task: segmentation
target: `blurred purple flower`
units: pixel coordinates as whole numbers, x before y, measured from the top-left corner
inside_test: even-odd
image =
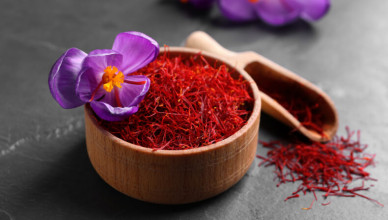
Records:
[[[260,18],[267,23],[276,26],[284,25],[296,20],[298,17],[306,20],[313,21],[318,20],[326,14],[330,6],[330,0],[218,0],[218,2],[221,12],[228,18],[235,21],[246,21]]]
[[[240,22],[254,20],[259,18],[270,25],[279,26],[290,23],[300,18],[310,21],[314,21],[318,20],[326,14],[330,7],[330,0],[216,0],[220,9],[222,14],[228,19],[233,21]],[[183,2],[189,2],[197,8],[207,8],[211,7],[215,0],[180,0]]]
[[[138,104],[142,101],[150,86],[150,81],[146,76],[130,74],[155,60],[159,52],[159,47],[156,41],[144,34],[137,32],[125,32],[117,35],[113,45],[112,49],[105,49],[93,50],[88,54],[76,48],[72,48],[66,51],[56,62],[51,69],[49,77],[49,87],[52,95],[57,102],[64,108],[74,108],[86,103],[89,103],[96,114],[102,119],[112,121],[117,121],[122,120],[137,112],[138,108]]]

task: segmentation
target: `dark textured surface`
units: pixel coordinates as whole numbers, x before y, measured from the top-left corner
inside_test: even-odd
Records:
[[[387,219],[388,211],[365,199],[359,198],[330,198],[331,205],[321,206],[322,198],[309,212],[300,208],[310,206],[313,196],[309,195],[283,202],[298,185],[289,184],[276,188],[271,168],[257,167],[259,160],[255,160],[247,175],[235,186],[226,192],[214,198],[194,204],[179,206],[163,206],[144,203],[124,196],[103,182],[92,168],[86,151],[82,108],[71,110],[61,109],[51,97],[47,83],[48,73],[52,64],[67,48],[77,47],[85,51],[101,48],[110,48],[116,34],[128,30],[138,30],[155,38],[161,44],[180,45],[193,30],[204,30],[229,49],[237,51],[253,50],[292,70],[316,84],[330,95],[337,106],[340,118],[339,134],[345,134],[344,126],[362,130],[362,141],[369,144],[368,152],[377,154],[377,167],[368,170],[378,181],[372,189],[364,193],[388,206],[388,148],[387,144],[388,128],[388,18],[387,14],[388,2],[383,0],[357,1],[348,0],[334,1],[330,13],[322,20],[311,25],[301,22],[285,28],[270,28],[260,23],[232,24],[221,18],[216,9],[207,13],[198,14],[172,1],[93,1],[89,0],[79,1],[29,1],[1,0],[0,5],[0,122],[0,219],[137,219],[141,217],[163,219]],[[266,140],[282,138],[289,130],[264,114],[261,125],[259,138]],[[258,146],[258,153],[263,154],[267,151]]]

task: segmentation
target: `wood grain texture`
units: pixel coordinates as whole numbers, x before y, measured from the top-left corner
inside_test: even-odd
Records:
[[[237,73],[241,74],[247,81],[251,82],[251,92],[255,100],[252,114],[246,125],[233,135],[218,143],[200,148],[179,151],[167,150],[160,150],[156,151],[126,142],[116,137],[99,126],[89,105],[85,105],[85,123],[87,148],[90,160],[97,173],[110,185],[117,190],[133,198],[149,202],[163,204],[184,204],[203,200],[214,196],[228,189],[240,180],[245,174],[252,163],[256,153],[261,105],[258,88],[249,75],[239,68],[233,68],[231,63],[225,62],[232,69],[236,69]],[[198,53],[199,50],[169,47],[170,56],[182,55],[187,56]],[[221,63],[222,59],[204,52],[202,54],[212,63]],[[161,55],[166,51],[162,48]]]
[[[199,49],[203,51],[207,51],[220,56],[231,63],[238,68],[244,69],[253,79],[259,87],[269,85],[277,90],[289,90],[294,91],[301,95],[306,102],[319,103],[319,111],[323,116],[323,136],[318,133],[314,130],[304,127],[299,121],[277,102],[265,93],[260,90],[260,96],[262,100],[262,110],[285,124],[298,130],[309,139],[316,141],[325,142],[329,140],[335,135],[338,128],[338,115],[334,104],[330,97],[315,85],[303,78],[287,69],[260,55],[254,52],[250,51],[238,53],[228,50],[223,47],[206,33],[201,31],[196,31],[189,35],[186,41],[186,47]]]

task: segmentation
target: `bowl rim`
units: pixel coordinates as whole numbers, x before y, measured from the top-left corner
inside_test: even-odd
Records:
[[[243,134],[247,132],[254,124],[258,117],[260,117],[261,107],[261,98],[259,92],[258,86],[247,72],[217,55],[200,50],[191,48],[179,47],[169,47],[163,48],[163,46],[160,50],[160,54],[166,52],[171,52],[176,53],[180,52],[185,53],[196,54],[200,53],[206,57],[219,61],[231,68],[244,77],[245,80],[249,82],[252,92],[253,97],[255,101],[253,107],[252,112],[247,122],[243,127],[233,134],[223,140],[213,144],[196,148],[191,149],[179,150],[157,150],[145,147],[128,142],[112,134],[99,125],[95,118],[90,115],[93,115],[93,111],[90,106],[90,104],[86,104],[84,108],[87,115],[94,126],[105,136],[111,140],[118,145],[141,153],[148,154],[163,156],[180,156],[198,154],[205,152],[213,151],[231,143]]]

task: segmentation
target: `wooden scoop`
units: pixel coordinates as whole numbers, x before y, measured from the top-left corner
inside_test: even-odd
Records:
[[[234,64],[238,68],[244,69],[253,79],[261,90],[265,88],[270,89],[276,92],[280,95],[289,97],[291,90],[295,98],[295,94],[307,103],[317,103],[318,107],[317,111],[322,117],[323,124],[321,128],[323,132],[323,135],[313,129],[310,129],[305,126],[287,110],[276,101],[260,90],[260,94],[262,101],[262,110],[285,124],[298,130],[309,139],[314,141],[325,142],[331,139],[336,133],[338,126],[338,117],[333,101],[323,91],[308,81],[283,67],[254,52],[248,51],[249,52],[236,53],[225,49],[206,33],[200,31],[196,31],[189,35],[186,41],[186,47],[195,48],[215,54]]]

